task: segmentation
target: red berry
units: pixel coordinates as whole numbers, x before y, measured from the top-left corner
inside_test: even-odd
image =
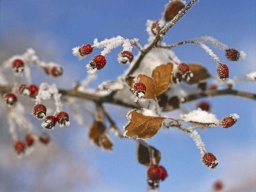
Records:
[[[119,54],[118,59],[118,61],[123,64],[131,63],[134,57],[132,53],[133,52],[127,51],[123,51]]]
[[[64,112],[60,112],[56,115],[56,119],[59,125],[62,126],[68,126],[69,124],[69,117],[68,113]]]
[[[205,101],[201,101],[201,102],[197,104],[197,108],[199,108],[204,111],[210,111],[211,107],[212,106],[208,103],[210,102]]]
[[[240,52],[238,50],[231,48],[225,50],[225,54],[226,58],[230,60],[231,61],[238,61],[240,57]]]
[[[37,96],[38,92],[39,89],[37,85],[31,84],[31,86],[30,84],[28,88],[29,90],[29,96],[35,98]]]
[[[83,45],[83,46],[79,48],[79,52],[81,56],[84,56],[89,54],[93,51],[93,47],[89,44],[87,44]]]
[[[208,153],[208,152],[204,154],[202,158],[203,163],[210,168],[215,168],[218,164],[218,162],[215,156],[211,153]]]
[[[144,96],[146,92],[146,87],[144,83],[138,82],[139,83],[134,83],[132,91],[133,91],[136,96],[140,98]]]
[[[58,66],[54,66],[50,69],[50,73],[53,77],[57,77],[62,75],[63,73],[63,68]]]
[[[98,68],[96,69],[98,70],[102,69],[105,65],[106,64],[106,60],[105,56],[101,55],[98,55],[94,57],[90,64],[90,67],[94,69],[94,68]]]
[[[19,73],[23,72],[24,70],[24,64],[23,60],[19,59],[15,59],[12,63],[12,67],[14,71],[14,72]]]
[[[47,116],[44,120],[43,124],[42,122],[42,127],[49,129],[51,129],[55,126],[57,121],[55,116],[54,116],[50,115],[52,116]]]
[[[184,63],[180,63],[178,66],[179,73],[180,72],[182,73],[180,74],[185,74],[191,71],[190,70],[190,69],[188,65]]]
[[[5,93],[3,96],[4,101],[5,101],[8,106],[12,106],[16,104],[17,100],[17,96],[15,94],[11,93]]]
[[[166,20],[167,22],[172,20],[179,12],[179,11],[185,7],[185,5],[183,1],[179,0],[172,0],[166,7],[164,15],[165,22]]]
[[[166,170],[163,166],[160,165],[159,167],[160,175],[160,180],[163,181],[168,177],[168,174]]]
[[[47,134],[45,133],[40,136],[39,137],[39,141],[44,144],[46,145],[47,144],[50,142],[50,136]]]
[[[24,153],[26,148],[26,146],[24,142],[18,140],[18,141],[15,142],[14,147],[14,148],[18,155],[19,154]]]
[[[158,181],[160,180],[160,177],[161,173],[159,167],[156,165],[153,165],[149,166],[149,167],[147,171],[147,176],[149,180]]]
[[[227,65],[225,64],[221,64],[220,62],[217,66],[217,70],[218,76],[220,79],[224,80],[228,78],[229,78],[229,69]]]
[[[223,118],[223,119],[220,123],[220,125],[224,128],[228,128],[232,126],[237,122],[238,116],[237,114],[234,114],[227,116]]]
[[[27,134],[25,138],[26,143],[28,147],[30,147],[34,145],[35,140],[33,135],[31,134]]]
[[[45,106],[42,104],[38,104],[34,106],[33,111],[34,116],[40,119],[44,118],[46,115],[47,110]]]
[[[224,185],[222,181],[219,180],[215,182],[213,186],[214,190],[217,191],[221,191],[224,187]]]

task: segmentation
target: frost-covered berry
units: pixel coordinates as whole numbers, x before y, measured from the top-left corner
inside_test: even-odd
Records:
[[[147,171],[147,181],[149,186],[153,189],[158,188],[160,179],[160,175],[161,175],[159,167],[156,165],[153,165],[149,166],[149,167]]]
[[[134,56],[133,56],[132,52],[128,51],[123,51],[118,55],[118,59],[119,63],[125,64],[133,62],[132,61]]]
[[[50,75],[54,77],[58,77],[62,75],[63,73],[63,68],[58,66],[53,66],[50,70]]]
[[[237,121],[237,119],[240,117],[236,114],[232,114],[232,115],[227,116],[222,119],[220,123],[220,125],[224,128],[228,128],[234,125]]]
[[[138,82],[136,83],[134,83],[132,90],[135,95],[140,98],[144,97],[144,96],[146,92],[146,87],[144,83]]]
[[[4,101],[5,101],[8,106],[12,106],[16,104],[17,100],[17,96],[15,94],[11,93],[5,93],[3,96]]]
[[[230,48],[225,50],[225,54],[226,58],[230,60],[231,61],[238,61],[240,58],[240,52],[237,50],[233,48]]]
[[[69,116],[68,113],[64,112],[60,112],[56,115],[56,119],[58,123],[60,126],[61,127],[65,126],[69,126],[70,124],[69,120]]]
[[[23,61],[24,60],[18,59],[16,59],[12,61],[12,68],[15,73],[20,73],[24,71],[24,65],[25,65]]]
[[[29,94],[29,96],[35,98],[37,96],[38,92],[39,89],[37,85],[32,84],[28,86]]]
[[[105,65],[106,64],[106,60],[105,56],[101,55],[96,55],[98,56],[95,56],[91,62],[90,61],[90,65],[89,63],[91,69],[95,69],[96,68],[98,70],[102,69]]]
[[[178,69],[181,74],[185,74],[189,72],[190,72],[190,70],[189,66],[185,63],[181,63],[178,65]]]
[[[197,104],[197,108],[199,108],[204,111],[210,111],[211,107],[210,103],[206,101],[202,101]]]
[[[218,63],[217,68],[218,77],[222,80],[226,80],[225,79],[229,78],[229,69],[227,65],[225,64]]]
[[[183,1],[181,0],[172,0],[166,7],[164,15],[165,22],[166,20],[167,22],[172,20],[179,12],[179,11],[185,7],[185,5]]]
[[[47,144],[50,142],[50,136],[48,134],[44,133],[43,134],[39,136],[39,141],[44,144],[46,145]]]
[[[211,168],[215,168],[218,164],[217,158],[211,153],[208,152],[204,154],[202,158],[203,163],[208,167]]]
[[[82,56],[88,55],[88,54],[92,53],[93,49],[93,48],[90,44],[86,44],[82,46],[81,46],[78,51],[80,52],[78,53]]]
[[[50,115],[50,116],[45,117],[45,118],[42,124],[40,125],[43,127],[47,129],[51,129],[55,126],[57,121],[55,116]]]
[[[161,165],[157,168],[159,168],[160,174],[160,180],[163,181],[168,177],[168,174],[165,168]]]
[[[147,174],[148,179],[153,180],[160,180],[160,173],[161,175],[159,167],[156,165],[152,165],[148,167]]]
[[[25,153],[26,147],[25,143],[21,141],[17,140],[14,145],[14,148],[17,154],[20,154]]]
[[[35,140],[33,135],[31,134],[27,134],[25,138],[26,143],[28,147],[30,147],[34,145]]]
[[[43,119],[46,115],[47,109],[43,104],[38,104],[34,106],[33,111],[33,115],[39,119]]]

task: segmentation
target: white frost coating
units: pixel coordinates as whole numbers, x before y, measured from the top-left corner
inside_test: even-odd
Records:
[[[215,47],[219,49],[224,50],[228,49],[228,46],[224,44],[218,40],[210,36],[202,36],[195,40],[196,41],[200,43],[209,43],[213,45]]]
[[[132,51],[132,47],[131,43],[129,39],[125,39],[127,40],[124,40],[123,47],[123,51]]]
[[[244,51],[240,51],[240,59],[245,59],[247,55]]]
[[[155,112],[155,111],[149,109],[143,108],[142,108],[140,112],[142,113],[140,114],[143,114],[145,116],[151,116],[158,117],[158,116]]]
[[[219,57],[211,50],[213,49],[211,49],[206,45],[202,43],[197,43],[201,48],[205,50],[205,52],[209,54],[213,59],[214,60],[218,63],[221,63]]]
[[[158,66],[162,64],[166,64],[171,62],[175,62],[180,63],[180,62],[173,51],[161,48],[154,48],[147,54],[141,62],[140,66],[137,69],[133,74],[135,76],[142,73],[148,76],[151,76],[153,70]],[[136,61],[138,57],[136,58],[135,58],[133,63],[130,64],[128,69],[127,70],[123,75],[124,77],[128,74],[130,70],[136,62]]]
[[[60,112],[62,110],[61,95],[58,90],[58,89],[55,84],[50,85],[46,83],[41,83],[41,85],[39,87],[38,95],[36,96],[35,103],[37,104],[41,103],[42,100],[49,100],[53,95],[54,102],[55,100],[56,112]]]
[[[228,115],[230,116],[235,120],[239,119],[240,116],[237,114],[236,113]]]
[[[84,59],[86,56],[87,55],[82,56],[79,51],[80,46],[79,48],[78,46],[73,48],[72,49],[72,54],[78,58],[80,60]]]
[[[256,80],[256,71],[254,72],[252,72],[246,75],[246,77],[250,80]]]
[[[80,86],[78,88],[79,91],[85,91],[85,90],[89,85],[89,84],[97,78],[97,75],[95,74],[88,74],[90,75],[86,76],[87,77],[83,80],[82,81],[80,84]]]
[[[118,79],[114,81],[106,81],[102,83],[99,85],[99,89],[111,91],[114,91],[123,89],[124,87],[125,82],[120,79]]]
[[[189,134],[190,136],[193,140],[200,151],[201,156],[203,156],[205,154],[206,150],[205,145],[202,140],[200,136],[196,130],[194,130],[190,133]]]
[[[182,120],[189,122],[191,122],[203,124],[218,124],[219,122],[219,121],[214,114],[212,114],[202,110],[200,108],[195,110],[194,110],[186,114],[182,114],[181,117]]]

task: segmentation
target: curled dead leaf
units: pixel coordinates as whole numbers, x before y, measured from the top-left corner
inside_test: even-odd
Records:
[[[145,139],[150,138],[156,134],[158,132],[162,125],[163,121],[165,118],[164,117],[156,116],[146,116],[139,112],[135,110],[128,113],[129,122],[125,127],[125,132],[126,136],[133,138],[140,138]]]
[[[159,163],[161,159],[161,155],[160,151],[155,148],[154,147],[149,145],[148,147],[147,145],[147,147],[140,143],[139,142],[137,149],[137,156],[138,162],[146,166],[149,166],[151,162],[151,161],[153,157],[156,164],[158,164]]]
[[[103,149],[108,150],[112,150],[113,145],[111,141],[107,135],[105,134],[106,128],[105,124],[101,121],[94,121],[94,122],[89,131],[89,137],[93,142],[96,145],[103,148]]]

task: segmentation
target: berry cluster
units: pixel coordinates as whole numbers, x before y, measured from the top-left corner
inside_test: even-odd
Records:
[[[50,141],[50,136],[48,134],[44,133],[39,136],[37,136],[31,133],[27,133],[24,139],[25,140],[16,140],[13,147],[17,154],[20,155],[25,154],[29,148],[33,147],[36,141],[38,141],[43,144],[47,145]]]
[[[50,115],[46,116],[47,112],[47,109],[45,105],[41,104],[38,104],[34,106],[33,111],[33,115],[37,118],[43,120],[42,127],[46,128],[47,129],[53,129],[56,124],[57,123],[58,123],[60,127],[66,126],[70,126],[69,117],[68,113],[63,111],[56,113],[56,115]]]
[[[160,181],[164,181],[168,176],[168,174],[166,170],[163,166],[159,165],[150,165],[147,170],[147,182],[149,186],[151,189],[155,189],[159,187],[159,183]]]
[[[39,89],[37,85],[33,84],[28,85],[22,84],[19,86],[19,93],[23,95],[27,95],[32,98],[35,98],[38,94]]]

